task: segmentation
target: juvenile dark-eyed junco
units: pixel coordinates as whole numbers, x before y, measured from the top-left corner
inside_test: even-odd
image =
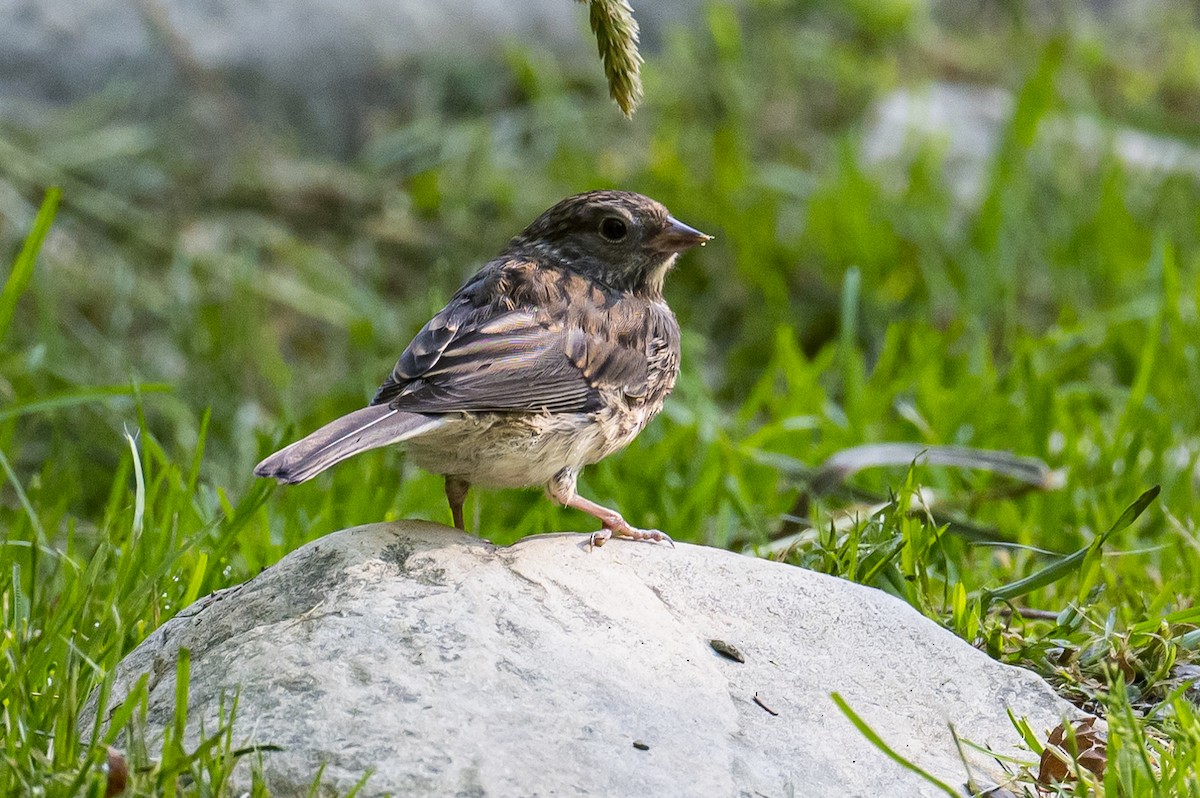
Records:
[[[681,254],[711,238],[673,218],[661,203],[632,192],[595,191],[566,198],[542,214],[464,285],[412,340],[368,407],[342,417],[260,462],[254,473],[290,484],[302,482],[358,452],[403,441],[420,467],[443,476],[455,526],[464,530],[463,505],[470,485],[507,488],[543,485],[551,499],[596,516],[604,527],[590,538],[598,546],[614,535],[649,541],[671,541],[662,531],[634,528],[618,513],[575,493],[580,470],[627,446],[660,410],[679,373],[680,329],[662,294],[664,279]]]

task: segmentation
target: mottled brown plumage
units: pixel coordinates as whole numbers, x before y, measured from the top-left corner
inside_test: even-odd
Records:
[[[612,534],[650,540],[670,540],[659,531],[633,528],[617,513],[576,495],[578,471],[627,445],[659,411],[679,372],[679,326],[662,297],[663,280],[681,252],[706,242],[709,237],[673,219],[660,203],[630,192],[598,191],[569,197],[542,214],[466,284],[414,338],[376,394],[370,406],[335,421],[260,463],[255,473],[289,483],[299,482],[360,451],[405,440],[417,464],[444,477],[455,524],[463,528],[462,505],[471,483],[491,487],[545,486],[552,499],[598,516],[605,528],[591,539],[599,545]]]

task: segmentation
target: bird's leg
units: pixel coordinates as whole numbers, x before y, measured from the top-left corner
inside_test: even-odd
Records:
[[[601,520],[602,529],[592,534],[589,541],[590,546],[602,546],[613,535],[642,541],[659,542],[665,541],[674,547],[672,539],[662,531],[640,529],[629,524],[619,513],[580,496],[575,491],[577,473],[565,468],[547,486],[547,492],[552,499],[567,507],[583,511]]]
[[[470,486],[468,481],[458,476],[446,475],[445,480],[445,491],[452,514],[454,526],[461,530],[466,531],[463,515],[463,508]]]
[[[667,542],[674,548],[673,540],[666,534],[656,529],[643,529],[632,526],[617,512],[575,494],[564,502],[565,506],[583,511],[601,520],[602,529],[592,534],[590,541],[591,546],[602,546],[612,535],[638,540],[654,542]]]

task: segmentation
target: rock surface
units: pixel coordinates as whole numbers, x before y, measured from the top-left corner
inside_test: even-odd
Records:
[[[370,70],[389,60],[445,48],[467,55],[475,48],[499,45],[508,37],[538,39],[561,45],[581,40],[583,10],[560,0],[522,0],[514,4],[485,0],[455,0],[447,4],[397,0],[0,0],[0,54],[0,88],[17,93],[52,100],[76,99],[103,87],[111,78],[152,78],[159,69],[171,67],[168,36],[187,49],[199,66],[221,72],[251,73],[284,85],[307,89],[364,80]]]
[[[1074,711],[1033,674],[997,663],[881,591],[789,566],[699,546],[670,547],[618,541],[589,552],[583,535],[542,535],[503,548],[433,523],[404,522],[351,529],[314,541],[238,588],[201,600],[156,631],[120,664],[112,705],[120,701],[142,673],[149,673],[149,725],[152,736],[172,721],[176,653],[181,646],[192,651],[189,730],[214,729],[221,695],[241,689],[233,744],[274,744],[284,750],[263,754],[266,774],[275,795],[302,794],[323,762],[325,786],[344,794],[369,768],[375,770],[360,795],[929,796],[945,794],[886,758],[851,725],[829,698],[835,690],[899,753],[955,786],[967,780],[947,724],[964,739],[1030,761],[1005,713],[1010,710],[1043,734]],[[993,760],[968,751],[976,780],[1000,782],[1005,776]],[[713,650],[712,639],[732,644],[745,659],[740,663]]]
[[[422,0],[0,0],[0,98],[59,103],[81,100],[115,83],[135,86],[142,103],[153,100],[177,101],[195,78],[178,72],[202,68],[257,106],[270,100],[272,93],[282,93],[290,100],[335,109],[368,102],[387,82],[404,80],[391,70],[416,56],[468,62],[496,54],[512,43],[527,43],[562,56],[575,55],[600,70],[587,22],[587,8],[569,0],[453,0],[433,3]],[[693,23],[701,7],[686,0],[661,0],[636,5],[645,45],[652,49],[666,27]],[[384,92],[396,102],[394,87]]]
[[[921,147],[936,147],[958,208],[964,213],[979,207],[989,186],[994,160],[1015,108],[1014,96],[1001,88],[941,82],[932,82],[919,87],[898,89],[883,97],[870,111],[861,146],[862,159],[868,164],[900,166],[890,182],[901,185],[910,168],[912,157]],[[1095,163],[1110,154],[1131,172],[1153,175],[1186,175],[1200,180],[1200,150],[1183,141],[1127,127],[1115,127],[1088,116],[1051,114],[1040,123],[1036,144],[1078,154]]]
[[[98,104],[120,120],[155,118],[197,104],[192,114],[232,125],[224,116],[236,109],[235,121],[253,118],[267,129],[299,137],[317,151],[352,158],[366,139],[373,115],[406,111],[429,99],[413,89],[428,66],[437,65],[432,74],[487,65],[503,70],[501,53],[514,44],[530,46],[587,71],[599,85],[603,74],[588,26],[588,8],[571,0],[255,0],[0,0],[0,117],[46,125],[48,109],[102,95]],[[645,52],[651,53],[667,27],[693,23],[701,6],[686,0],[656,0],[636,8]]]

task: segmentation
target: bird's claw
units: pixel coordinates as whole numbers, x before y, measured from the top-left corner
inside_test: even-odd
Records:
[[[674,549],[675,545],[671,537],[665,533],[655,529],[640,529],[623,522],[619,524],[607,525],[591,535],[589,539],[589,549],[603,546],[612,536],[628,538],[633,540],[651,542],[667,542]]]

